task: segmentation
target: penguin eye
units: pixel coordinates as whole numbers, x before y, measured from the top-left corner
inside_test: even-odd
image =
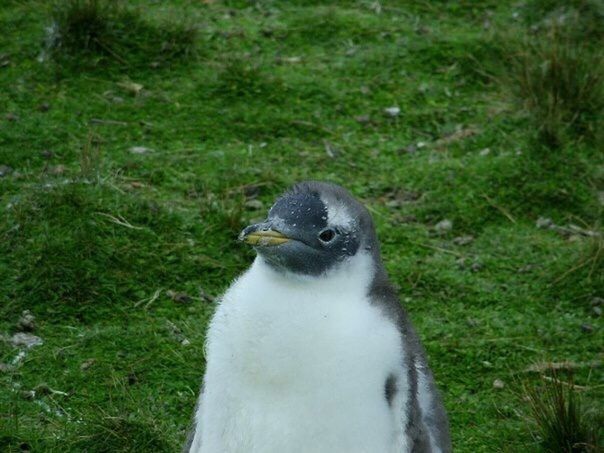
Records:
[[[328,243],[332,241],[335,238],[336,234],[335,230],[331,228],[326,228],[319,233],[319,240],[324,243]]]

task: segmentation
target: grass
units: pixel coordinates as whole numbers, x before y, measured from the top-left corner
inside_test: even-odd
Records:
[[[523,5],[523,16],[527,24],[535,31],[547,30],[553,26],[561,26],[569,27],[573,37],[580,40],[591,41],[592,44],[597,45],[597,42],[603,38],[602,25],[604,21],[604,9],[599,2],[591,0],[533,0]]]
[[[591,49],[589,42],[577,43],[569,34],[568,30],[561,27],[553,27],[545,37],[527,39],[523,44],[524,50],[513,61],[516,76],[513,80],[518,90],[518,97],[523,100],[534,119],[540,140],[551,148],[560,148],[569,134],[593,139],[603,124],[600,118],[604,104],[603,78],[604,62],[600,53]]]
[[[194,52],[198,29],[188,24],[186,18],[182,17],[179,22],[175,21],[156,23],[144,19],[138,11],[119,0],[69,0],[65,2],[57,2],[52,6],[51,23],[46,29],[45,44],[41,55],[42,59],[53,59],[61,72],[66,65],[71,70],[98,70],[107,65],[128,66],[136,66],[151,65],[156,67],[180,58],[191,57]]]
[[[557,372],[553,372],[551,376],[544,376],[545,381],[542,386],[530,387],[526,389],[531,412],[537,428],[536,436],[545,451],[555,453],[565,453],[598,451],[599,447],[597,438],[598,420],[589,420],[586,416],[584,404],[576,393],[573,377],[569,373],[569,379],[562,379]]]
[[[599,3],[588,0],[574,0],[566,3],[555,0],[534,0],[524,5],[523,16],[531,27],[531,33],[519,40],[517,51],[512,53],[510,64],[512,68],[511,83],[516,89],[517,96],[530,113],[536,127],[538,140],[551,149],[561,148],[571,140],[582,139],[601,140],[602,116],[604,105],[604,81],[602,75],[604,60],[599,50],[604,40],[602,32],[604,25],[604,10]],[[513,37],[508,41],[515,42]]]
[[[8,342],[0,339],[0,414],[0,450],[65,451],[175,451],[183,441],[204,369],[203,339],[213,309],[212,296],[218,296],[254,257],[234,239],[245,224],[262,217],[276,196],[296,180],[325,179],[345,185],[369,206],[375,218],[388,270],[424,342],[450,415],[457,452],[537,451],[542,447],[527,427],[517,376],[532,363],[545,361],[591,363],[601,360],[602,324],[597,298],[604,297],[601,224],[604,165],[598,133],[602,94],[584,75],[593,73],[594,47],[572,35],[564,44],[557,72],[537,70],[545,59],[530,57],[553,49],[542,41],[552,30],[529,15],[531,8],[558,9],[547,2],[530,2],[524,7],[504,2],[410,2],[393,4],[349,1],[311,5],[306,2],[122,2],[117,6],[97,0],[65,2],[59,12],[40,0],[4,2],[0,8],[0,86],[0,190],[0,332],[5,338],[17,332],[22,310],[32,311],[43,345],[29,349],[24,357]],[[574,381],[594,412],[602,413],[602,367],[588,366],[575,371]],[[45,42],[52,22],[62,31],[62,44]],[[527,69],[531,83],[510,85],[518,67]],[[535,130],[560,125],[555,144]],[[521,66],[515,65],[519,42],[531,42]],[[433,227],[444,219],[452,220],[452,230],[438,235]],[[594,21],[593,9],[573,7],[581,20]],[[64,29],[98,20],[98,37],[90,28]],[[537,228],[539,217],[551,218],[551,228]],[[395,118],[383,110],[396,105],[402,112]],[[591,27],[591,39],[598,39],[598,27]],[[504,382],[503,388],[492,387],[496,378]],[[529,387],[541,381],[530,376]]]

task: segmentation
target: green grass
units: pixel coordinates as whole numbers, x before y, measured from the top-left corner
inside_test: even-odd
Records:
[[[526,390],[534,419],[538,428],[539,434],[537,438],[546,451],[563,453],[572,452],[583,452],[598,451],[596,425],[592,422],[585,420],[586,411],[582,408],[582,402],[578,398],[573,388],[573,378],[571,372],[562,380],[557,372],[551,373],[544,385],[539,387],[530,387]]]
[[[511,63],[515,68],[511,84],[516,87],[518,97],[532,114],[538,138],[551,149],[563,147],[570,136],[593,140],[596,136],[601,140],[601,130],[603,123],[601,117],[604,100],[603,85],[604,59],[598,49],[594,50],[592,40],[582,40],[578,42],[567,27],[553,27],[543,36],[526,38]]]
[[[119,0],[68,0],[64,2],[58,2],[52,7],[51,22],[47,28],[41,59],[55,61],[57,72],[91,70],[99,71],[104,67],[113,65],[122,68],[128,68],[149,66],[157,68],[178,59],[191,56],[194,52],[198,30],[182,17],[180,22],[164,22],[157,23],[144,19],[138,11]]]
[[[373,2],[345,1],[329,6],[321,2],[128,2],[104,15],[105,39],[113,52],[87,44],[80,34],[71,44],[48,49],[47,30],[54,19],[67,20],[45,1],[3,2],[0,12],[0,163],[13,171],[0,179],[0,334],[13,335],[22,310],[33,312],[43,345],[31,349],[19,365],[0,373],[0,451],[176,451],[184,438],[204,370],[203,340],[214,307],[199,291],[217,297],[250,262],[254,253],[236,242],[238,231],[262,215],[279,193],[298,180],[323,179],[343,184],[367,204],[375,217],[387,267],[424,342],[450,415],[455,449],[460,452],[535,451],[542,447],[532,431],[530,408],[521,396],[526,384],[538,386],[542,378],[523,373],[531,363],[545,361],[601,362],[602,322],[591,302],[604,295],[603,242],[572,229],[601,232],[604,161],[596,127],[601,117],[601,91],[588,91],[589,104],[571,106],[553,120],[573,130],[553,149],[536,134],[549,98],[537,95],[528,106],[507,82],[518,75],[510,63],[523,39],[539,39],[530,29],[540,11],[556,9],[558,2],[532,2],[533,8],[518,9],[514,2],[383,2],[379,14]],[[573,382],[581,387],[585,410],[602,414],[602,366],[576,369]],[[0,339],[0,363],[11,363],[20,351]],[[453,221],[453,231],[438,236],[432,227],[444,218]],[[38,391],[32,400],[23,395],[41,384],[66,394]],[[549,217],[559,228],[536,228],[538,217]],[[402,110],[396,119],[384,115],[384,109],[396,105]],[[600,16],[577,1],[591,23]],[[524,88],[531,95],[550,89],[536,84]],[[474,241],[458,246],[454,238],[470,234]],[[600,28],[592,26],[588,39],[601,39]],[[246,203],[253,196],[263,204],[263,210]],[[145,154],[131,153],[134,146],[149,148]],[[572,81],[580,71],[564,67]],[[493,388],[495,378],[506,383],[502,389]],[[572,113],[585,107],[577,124]],[[527,59],[531,71],[541,62]]]

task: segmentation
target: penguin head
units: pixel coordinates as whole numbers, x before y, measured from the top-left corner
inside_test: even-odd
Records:
[[[348,261],[363,252],[379,258],[378,245],[372,219],[367,209],[342,187],[329,183],[311,181],[296,184],[276,201],[269,211],[266,221],[246,227],[240,234],[239,239],[253,246],[264,261],[277,270],[310,276],[320,276]]]

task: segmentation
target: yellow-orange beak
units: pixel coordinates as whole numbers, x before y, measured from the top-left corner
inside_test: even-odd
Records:
[[[246,234],[245,232],[240,236],[240,240],[248,244],[255,246],[274,246],[282,244],[287,242],[291,240],[291,239],[279,232],[272,230],[260,230],[258,231],[254,231]]]

